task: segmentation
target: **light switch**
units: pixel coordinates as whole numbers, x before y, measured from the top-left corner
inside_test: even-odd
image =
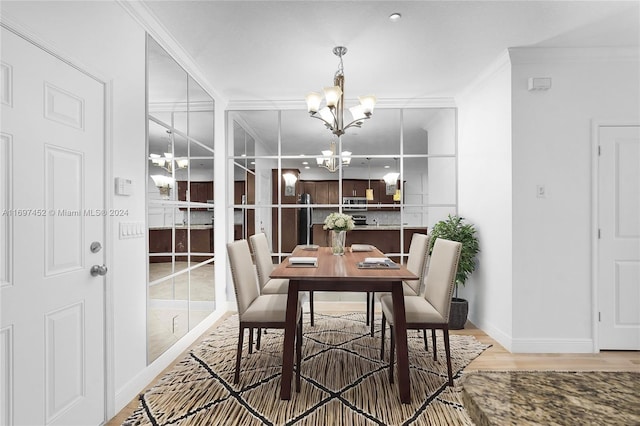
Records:
[[[538,198],[546,198],[546,190],[545,185],[537,185],[536,188],[536,193]]]

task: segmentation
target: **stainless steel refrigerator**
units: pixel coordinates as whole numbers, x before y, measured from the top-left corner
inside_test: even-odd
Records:
[[[313,223],[312,219],[313,209],[311,206],[312,202],[311,195],[307,193],[303,193],[300,197],[297,203],[304,206],[299,209],[298,220],[298,244],[304,244],[308,245],[313,243]]]

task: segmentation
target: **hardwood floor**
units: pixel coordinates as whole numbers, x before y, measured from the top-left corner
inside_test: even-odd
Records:
[[[595,354],[512,354],[494,340],[472,324],[467,323],[465,329],[451,331],[451,334],[471,335],[481,342],[492,345],[466,367],[464,372],[481,371],[513,370],[532,371],[550,370],[563,371],[631,371],[640,372],[640,351],[605,351]],[[364,302],[314,302],[314,310],[319,313],[354,312],[364,308]],[[121,425],[138,406],[137,398],[133,400],[105,425],[109,426]],[[212,328],[226,319],[232,312],[219,320]],[[153,385],[164,373],[163,371],[149,386]],[[192,346],[197,345],[201,339],[197,340]],[[171,369],[172,365],[164,371]],[[176,359],[182,359],[182,355]]]

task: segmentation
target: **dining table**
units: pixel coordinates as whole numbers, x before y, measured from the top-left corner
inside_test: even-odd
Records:
[[[407,269],[405,265],[390,262],[391,267],[382,265],[373,266],[362,263],[368,258],[385,258],[384,254],[373,246],[367,251],[355,251],[347,247],[343,255],[334,255],[330,247],[319,247],[297,246],[292,253],[273,269],[270,278],[289,279],[283,349],[282,376],[280,394],[281,400],[289,400],[291,396],[291,384],[293,376],[294,358],[294,346],[296,335],[296,314],[300,291],[361,292],[390,292],[392,296],[396,347],[398,389],[401,403],[411,403],[405,307],[403,292],[403,281],[419,279]],[[293,264],[290,258],[317,258],[315,266],[312,262],[306,264]]]

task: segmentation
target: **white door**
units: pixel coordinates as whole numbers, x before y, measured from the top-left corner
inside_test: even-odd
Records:
[[[0,338],[1,362],[0,423],[20,425],[96,425],[102,423],[105,417],[104,374],[104,277],[90,275],[91,265],[103,265],[104,249],[95,253],[90,250],[91,242],[104,243],[104,85],[2,27],[1,40],[1,77],[0,198],[2,205],[0,245],[1,311]]]
[[[640,350],[640,126],[600,127],[599,140],[600,151],[599,162],[599,186],[598,190],[599,202],[598,210],[600,234],[598,242],[598,300],[600,321],[599,334],[599,343],[600,349]]]

